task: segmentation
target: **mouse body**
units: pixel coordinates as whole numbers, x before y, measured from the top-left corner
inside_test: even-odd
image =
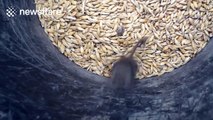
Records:
[[[139,47],[143,44],[144,44],[147,38],[148,37],[145,37],[143,38],[137,42],[137,43],[133,48],[130,54],[131,55],[122,56],[118,61],[113,64],[111,75],[112,83],[113,88],[118,89],[122,88],[127,89],[125,88],[130,88],[134,85],[135,81],[135,78],[138,68],[137,62],[134,60],[133,56],[135,52],[137,47]]]
[[[112,82],[113,88],[129,88],[133,85],[133,81],[135,78],[138,66],[137,65],[136,61],[133,59],[132,58],[123,56],[123,57],[119,58],[121,59],[119,60],[115,63],[114,64],[112,70]]]

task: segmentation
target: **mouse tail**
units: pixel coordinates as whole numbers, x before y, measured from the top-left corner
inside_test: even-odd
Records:
[[[137,43],[132,49],[130,55],[127,57],[133,57],[134,54],[138,46],[139,48],[141,45],[145,43],[148,38],[146,35],[145,37],[141,38]]]

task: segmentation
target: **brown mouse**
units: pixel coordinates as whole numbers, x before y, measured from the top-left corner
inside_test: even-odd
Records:
[[[130,53],[130,55],[122,56],[118,61],[113,64],[111,75],[112,83],[113,88],[117,89],[118,88],[129,88],[133,85],[138,67],[137,63],[133,58],[133,56],[137,48],[138,47],[139,47],[143,44],[144,44],[147,39],[147,37],[143,37],[142,39],[138,41],[136,45],[135,45]]]

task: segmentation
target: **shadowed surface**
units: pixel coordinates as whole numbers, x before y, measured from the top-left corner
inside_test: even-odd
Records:
[[[138,82],[136,87],[130,91],[119,91],[115,94],[110,89],[102,86],[108,79],[91,73],[79,67],[63,56],[50,42],[48,36],[44,33],[37,16],[16,16],[10,19],[4,14],[8,6],[13,6],[17,9],[35,9],[34,0],[0,0],[0,88],[0,119],[7,120],[30,120],[34,119],[39,120],[49,120],[47,119],[57,120],[61,119],[66,120],[74,119],[91,120],[125,119],[134,120],[173,120],[177,119],[186,120],[212,120],[213,118],[213,59],[213,41],[211,40],[203,50],[194,58],[188,63],[170,73],[165,74],[159,77],[154,77],[145,79]]]

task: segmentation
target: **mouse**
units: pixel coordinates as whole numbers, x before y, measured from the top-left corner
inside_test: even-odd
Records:
[[[133,56],[138,46],[139,47],[146,42],[145,41],[149,38],[148,37],[144,37],[137,42],[137,43],[132,49],[129,55],[125,55],[120,57],[120,59],[113,64],[111,74],[111,83],[113,88],[117,89],[121,88],[128,89],[126,88],[131,88],[135,82],[135,77],[138,70],[138,66],[136,60],[134,60]]]
[[[123,26],[118,26],[116,32],[118,36],[123,36],[124,32],[125,31]]]

